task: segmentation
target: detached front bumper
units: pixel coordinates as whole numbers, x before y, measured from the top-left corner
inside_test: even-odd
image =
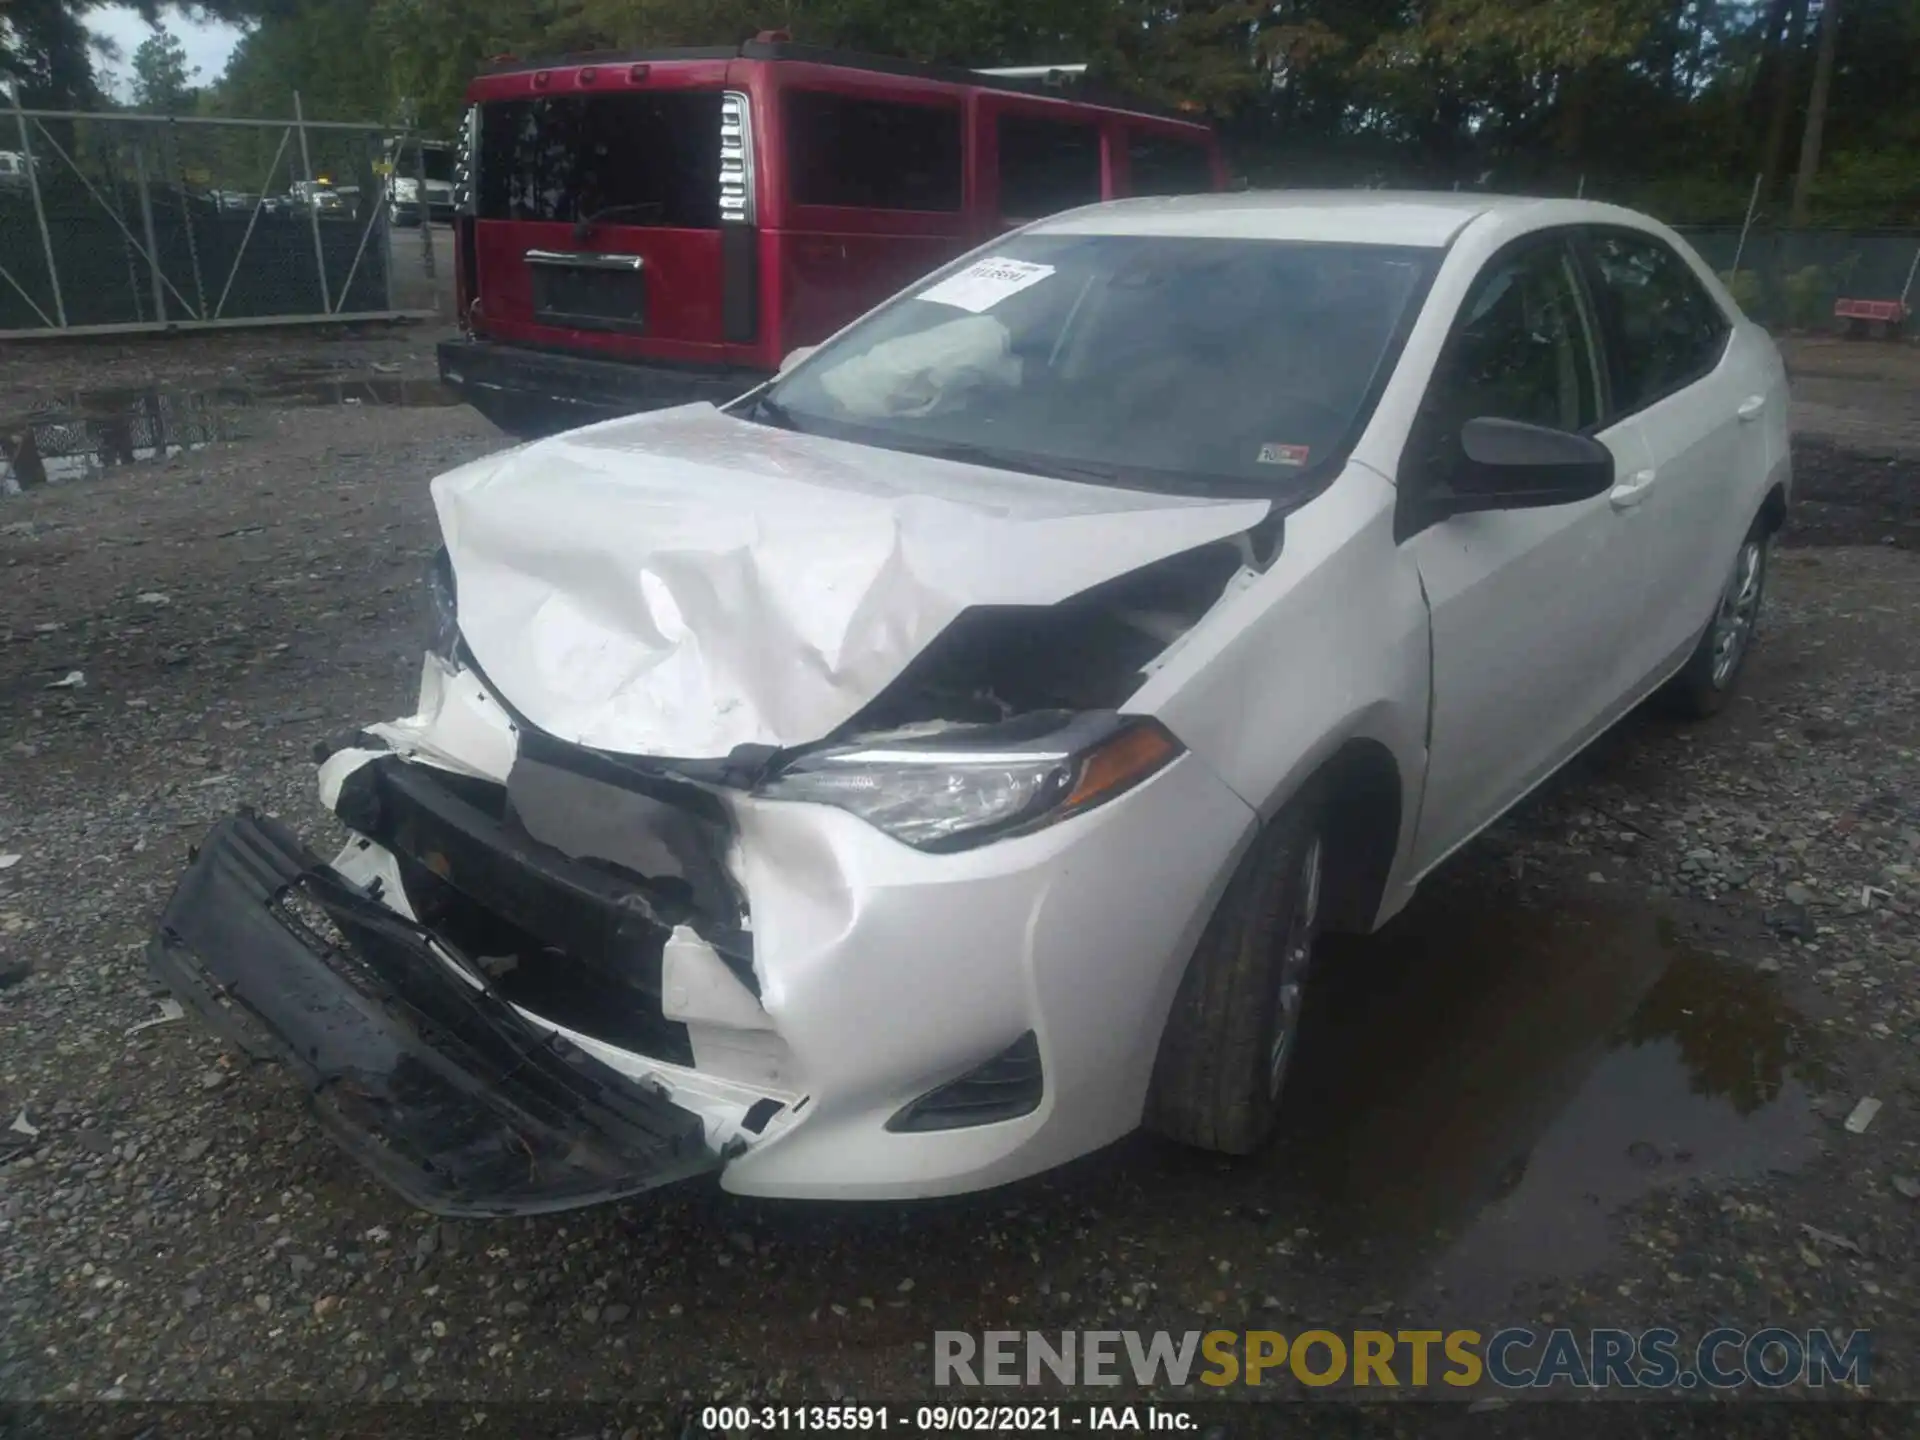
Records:
[[[315,1114],[335,1139],[386,1183],[419,1207],[452,1217],[553,1211],[630,1195],[719,1167],[723,1158],[706,1143],[701,1119],[643,1081],[623,1075],[552,1031],[536,1025],[494,993],[479,968],[322,862],[277,822],[244,811],[215,827],[176,888],[147,952],[155,974],[211,1027],[252,1056],[279,1059],[306,1085]]]

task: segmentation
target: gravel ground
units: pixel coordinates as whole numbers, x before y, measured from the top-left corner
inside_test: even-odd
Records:
[[[700,1184],[567,1216],[454,1225],[408,1211],[325,1142],[283,1076],[230,1059],[192,1023],[164,1023],[139,951],[191,843],[236,803],[249,801],[332,843],[312,794],[311,743],[345,725],[403,710],[415,670],[415,577],[433,542],[426,479],[505,442],[465,408],[249,408],[232,442],[0,501],[0,858],[0,942],[0,1397],[93,1400],[903,1397],[925,1394],[933,1329],[1615,1325],[1873,1328],[1876,1395],[1914,1398],[1920,1219],[1920,559],[1913,554],[1920,461],[1905,442],[1904,387],[1844,373],[1848,353],[1809,361],[1828,392],[1886,397],[1801,416],[1803,506],[1776,560],[1764,636],[1730,711],[1691,729],[1636,715],[1451,865],[1385,935],[1329,948],[1279,1145],[1236,1164],[1137,1138],[1029,1184],[945,1203],[843,1207],[741,1200]],[[279,366],[412,374],[430,371],[430,331],[331,340],[193,342],[0,365],[0,416],[82,383],[202,385]],[[1841,1124],[1864,1096],[1883,1107],[1860,1135]],[[1887,420],[1878,449],[1862,410]]]

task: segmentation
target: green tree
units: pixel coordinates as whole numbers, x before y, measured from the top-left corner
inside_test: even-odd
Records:
[[[1920,224],[1920,0],[1732,0],[331,0],[191,0],[187,13],[251,22],[227,73],[201,95],[210,113],[287,118],[297,90],[310,117],[396,122],[410,100],[427,131],[449,134],[471,75],[502,52],[527,56],[596,48],[736,43],[765,28],[787,29],[797,40],[960,66],[1087,60],[1101,79],[1217,122],[1237,163],[1259,183],[1461,185],[1598,196],[1641,204],[1676,222],[1738,221],[1757,172],[1765,217],[1782,219],[1793,144],[1815,160],[1800,188],[1809,223]],[[24,100],[68,108],[96,104],[85,12],[103,0],[0,0],[0,72],[19,78]],[[1816,76],[1826,75],[1822,104],[1812,104]]]
[[[83,19],[91,5],[70,0],[7,0],[0,8],[0,77],[16,88],[22,105],[52,108],[87,108],[99,99],[93,65],[93,42]]]
[[[133,101],[138,108],[161,113],[181,113],[192,110],[193,77],[198,74],[198,67],[189,67],[184,46],[163,24],[155,24],[151,35],[136,48],[131,60]]]

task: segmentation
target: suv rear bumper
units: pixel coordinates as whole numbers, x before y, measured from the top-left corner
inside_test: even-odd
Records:
[[[522,436],[538,436],[641,411],[704,401],[723,405],[770,376],[751,370],[717,371],[589,358],[476,339],[441,342],[437,349],[441,379],[502,429]]]
[[[721,1166],[698,1116],[521,1015],[438,940],[325,865],[277,822],[245,811],[216,825],[179,882],[147,951],[152,970],[186,1006],[249,1056],[279,1060],[302,1081],[322,1126],[375,1175],[422,1209],[449,1216],[538,1213],[634,1194]]]

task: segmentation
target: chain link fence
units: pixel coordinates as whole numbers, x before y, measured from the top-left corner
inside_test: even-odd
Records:
[[[87,113],[20,109],[0,110],[0,195],[0,337],[22,337],[407,316],[431,312],[433,289],[406,284],[409,270],[433,265],[417,238],[401,261],[399,286],[391,221],[392,156],[406,137],[388,127],[368,124]]]
[[[1723,279],[1751,318],[1774,329],[1823,330],[1847,328],[1835,315],[1835,304],[1843,299],[1920,305],[1920,236],[1910,232],[1861,232],[1755,229],[1743,235],[1740,226],[1685,229],[1681,232]]]

